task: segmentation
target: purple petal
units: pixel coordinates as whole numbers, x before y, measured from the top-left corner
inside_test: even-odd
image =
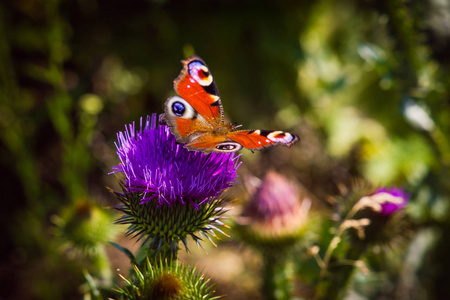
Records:
[[[140,119],[140,130],[136,132],[135,123],[125,126],[125,131],[117,133],[117,153],[121,162],[118,166],[113,167],[113,173],[121,172],[125,174],[125,185],[129,192],[141,192],[145,194],[142,203],[153,201],[156,197],[160,204],[166,203],[170,205],[177,201],[183,203],[187,201],[194,203],[203,203],[219,195],[234,183],[237,176],[237,169],[240,164],[238,160],[239,156],[232,153],[216,153],[206,154],[195,151],[189,151],[177,142],[175,137],[171,134],[168,125],[157,125],[157,117],[155,113],[151,117],[147,116],[144,127]]]
[[[392,196],[399,198],[399,201],[394,203],[395,202],[385,202],[381,204],[381,212],[379,212],[383,215],[390,215],[399,210],[404,208],[408,202],[410,197],[410,196],[407,192],[402,189],[396,188],[397,187],[394,187],[390,188],[381,188],[377,190],[374,194],[386,193],[391,195]]]

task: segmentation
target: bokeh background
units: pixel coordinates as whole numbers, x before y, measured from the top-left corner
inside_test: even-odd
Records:
[[[361,280],[358,295],[364,299],[392,299],[392,295],[405,299],[445,299],[450,296],[450,221],[450,146],[449,142],[450,124],[450,2],[441,0],[246,1],[84,0],[5,0],[0,3],[0,136],[1,212],[0,299],[80,299],[86,291],[86,268],[81,257],[72,251],[61,229],[62,220],[70,214],[72,220],[91,217],[91,208],[110,218],[101,231],[110,239],[133,249],[137,244],[122,236],[123,228],[112,223],[117,213],[111,208],[118,203],[105,187],[118,188],[116,177],[107,173],[118,163],[114,143],[118,130],[148,114],[163,112],[164,101],[173,94],[173,81],[181,69],[180,60],[195,53],[203,58],[212,72],[221,95],[227,118],[248,128],[281,129],[297,133],[302,140],[290,149],[280,147],[255,153],[243,149],[241,176],[252,175],[262,177],[270,168],[296,180],[313,195],[313,210],[324,218],[332,218],[334,208],[330,200],[357,179],[369,182],[376,187],[396,185],[407,189],[413,195],[406,211],[413,226],[407,237],[409,241],[397,257],[398,267]],[[228,294],[228,299],[260,299],[258,288],[259,257],[232,238],[223,237],[217,248],[206,246],[206,252],[194,249],[185,258],[212,276],[219,294]],[[112,246],[106,246],[107,261],[87,264],[112,274],[125,273],[130,264],[125,255]],[[298,274],[297,296],[308,297],[307,274]],[[233,203],[237,212],[242,200]],[[238,185],[236,195],[244,194]]]

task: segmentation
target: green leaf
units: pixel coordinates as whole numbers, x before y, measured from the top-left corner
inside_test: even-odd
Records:
[[[90,290],[91,294],[93,300],[100,300],[102,299],[101,294],[101,292],[99,291],[97,283],[96,283],[94,278],[91,276],[87,270],[84,270],[83,273]]]
[[[110,241],[109,242],[110,244],[115,247],[126,255],[130,260],[131,264],[136,265],[137,265],[137,262],[135,257],[133,253],[129,250],[128,249],[121,246],[114,242]]]

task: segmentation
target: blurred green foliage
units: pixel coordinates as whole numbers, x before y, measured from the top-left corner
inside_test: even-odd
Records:
[[[180,60],[195,53],[205,60],[215,77],[228,118],[248,128],[283,129],[298,133],[303,141],[291,149],[273,149],[254,154],[244,150],[242,171],[262,176],[270,167],[296,178],[318,198],[313,207],[327,220],[331,219],[329,197],[337,194],[340,186],[350,186],[353,179],[361,177],[375,185],[399,185],[407,188],[414,196],[406,211],[413,226],[408,242],[396,252],[397,268],[383,268],[367,277],[356,274],[355,292],[369,299],[400,298],[449,299],[450,237],[450,173],[450,102],[449,98],[450,76],[450,5],[444,1],[374,1],[252,1],[76,0],[5,0],[0,5],[0,157],[2,208],[1,299],[79,299],[83,291],[80,287],[85,281],[80,264],[57,246],[54,219],[83,199],[105,206],[115,205],[104,186],[115,186],[114,177],[106,175],[117,162],[113,148],[115,133],[128,123],[153,112],[162,113],[164,100],[173,93],[172,82],[181,69]],[[314,280],[308,273],[309,262],[298,266],[298,294],[306,298]],[[327,245],[329,232],[324,229],[320,245]],[[213,278],[221,292],[220,278]],[[333,226],[325,220],[324,228]]]

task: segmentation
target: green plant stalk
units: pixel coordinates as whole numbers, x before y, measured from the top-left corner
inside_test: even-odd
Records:
[[[355,204],[340,224],[336,233],[333,237],[326,251],[323,261],[320,262],[321,270],[316,288],[315,300],[330,299],[341,299],[346,291],[355,267],[355,263],[365,251],[368,245],[366,239],[362,240],[356,236],[352,236],[351,245],[345,254],[339,258],[334,255],[336,248],[342,241],[344,232],[349,229],[345,226],[346,222],[354,218],[360,210],[362,204],[361,200]],[[342,264],[332,266],[332,262],[337,262],[338,260]],[[367,238],[367,232],[365,232]]]
[[[75,136],[75,130],[70,115],[75,103],[68,93],[64,83],[64,73],[63,64],[66,59],[65,51],[66,47],[66,35],[64,31],[65,23],[58,11],[60,5],[59,1],[49,1],[44,5],[48,16],[48,21],[49,31],[48,35],[49,55],[49,67],[42,72],[42,80],[52,85],[54,94],[46,100],[48,115],[61,139],[64,151],[62,158],[61,180],[73,200],[82,197],[87,197],[86,186],[84,180],[89,169],[90,155],[87,150],[86,141],[80,139],[84,137]],[[83,132],[83,124],[81,121],[78,132]]]
[[[327,300],[342,299],[347,291],[356,267],[355,262],[358,261],[365,252],[367,248],[368,243],[363,240],[356,240],[355,238],[352,242],[348,250],[344,255],[345,259],[335,257],[330,255],[328,267],[326,269],[326,273],[321,276],[321,279],[316,287],[316,291],[315,300]],[[338,261],[342,263],[334,265],[330,262],[338,262]]]
[[[266,300],[286,300],[291,299],[292,293],[292,277],[293,271],[289,268],[286,254],[275,253],[271,251],[270,253],[268,252],[263,253],[263,283],[262,288],[263,298]]]
[[[9,149],[9,153],[14,157],[15,164],[14,167],[23,184],[25,196],[35,208],[34,212],[39,214],[39,212],[44,213],[39,205],[41,184],[36,180],[37,168],[34,157],[30,151],[31,147],[27,144],[27,135],[23,133],[22,124],[19,117],[22,112],[17,109],[16,103],[20,103],[20,91],[17,82],[11,56],[9,42],[6,31],[4,13],[0,5],[0,113],[0,136],[5,145]]]
[[[315,300],[325,300],[343,299],[347,291],[353,275],[358,268],[362,266],[361,258],[365,255],[366,250],[378,239],[380,233],[386,225],[390,218],[383,216],[379,216],[378,213],[364,208],[362,199],[354,205],[354,206],[340,225],[327,250],[323,261],[321,264],[322,269],[316,289]],[[351,229],[345,225],[346,221],[354,221],[360,221],[360,227]],[[343,236],[348,230],[352,230],[348,234],[348,238],[343,242]],[[345,243],[340,251],[335,251],[340,243]],[[356,229],[362,231],[353,231]]]
[[[400,51],[404,53],[402,65],[405,69],[402,75],[410,82],[405,82],[406,86],[413,87],[417,85],[417,74],[423,65],[423,61],[421,61],[417,52],[417,46],[420,42],[417,37],[417,34],[414,28],[414,20],[411,16],[411,11],[409,11],[407,6],[401,0],[387,0],[385,2],[388,14],[391,21],[390,24],[398,46]]]
[[[360,206],[359,205],[355,205],[347,215],[341,223],[338,229],[326,251],[324,258],[321,264],[321,271],[319,279],[319,283],[326,275],[327,270],[329,266],[330,261],[332,258],[332,254],[341,240],[344,232],[347,228],[344,226],[345,222],[353,218],[360,208]]]
[[[147,249],[146,257],[140,262],[139,267],[142,267],[147,264],[147,261],[149,261],[153,264],[159,263],[160,261],[166,264],[177,261],[177,256],[179,248],[178,245],[180,240],[174,237],[171,243],[166,243],[158,248],[158,245],[154,245],[154,246]]]
[[[386,1],[387,12],[391,21],[392,32],[397,42],[397,46],[401,52],[405,54],[400,67],[404,71],[400,71],[402,76],[401,77],[406,79],[401,87],[401,92],[408,95],[411,95],[411,89],[417,87],[417,75],[424,66],[425,64],[425,60],[431,59],[427,56],[421,59],[417,49],[418,49],[417,45],[420,44],[419,38],[417,38],[418,34],[414,28],[414,22],[413,17],[410,16],[411,13],[402,1],[396,0],[391,1]],[[437,127],[429,133],[429,136],[436,149],[438,156],[442,159],[442,163],[448,167],[450,164],[450,146],[445,135],[439,127]]]

